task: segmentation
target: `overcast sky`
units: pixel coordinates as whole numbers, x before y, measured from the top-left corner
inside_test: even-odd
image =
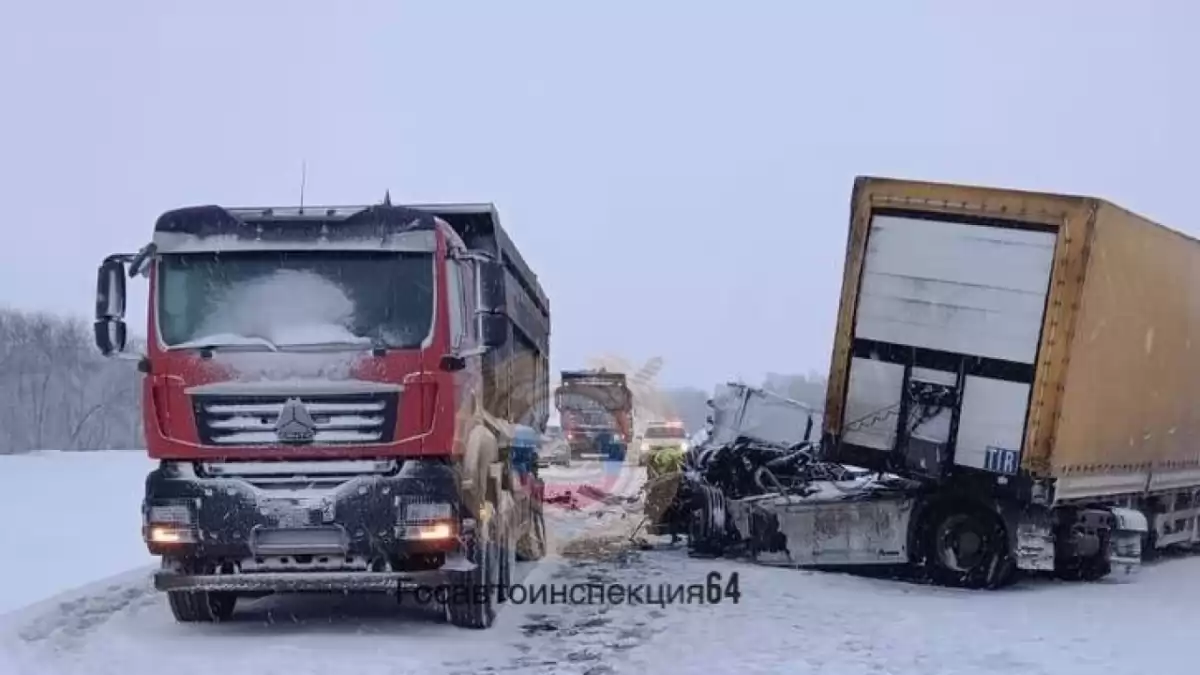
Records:
[[[491,1],[144,0],[0,1],[0,184],[7,240],[0,250],[0,304],[90,315],[96,266],[106,254],[142,246],[161,210],[187,204],[282,205],[298,201],[301,163],[308,162],[308,203],[377,202],[388,188],[398,201],[492,201],[552,299],[554,368],[579,367],[589,357],[611,352],[636,363],[661,355],[664,382],[709,387],[720,379],[828,369],[853,177],[870,174],[1096,194],[1196,236],[1200,231],[1192,204],[1196,191],[1200,4],[1181,1],[831,2]]]

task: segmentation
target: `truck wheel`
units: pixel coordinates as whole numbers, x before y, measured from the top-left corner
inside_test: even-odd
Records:
[[[930,514],[926,545],[927,566],[934,581],[940,585],[968,588],[998,588],[1014,581],[1016,569],[1008,550],[1007,538],[999,518],[978,508],[945,508]]]
[[[715,558],[725,553],[725,543],[728,538],[728,532],[726,528],[726,505],[723,493],[708,486],[701,486],[691,497],[690,515],[688,523],[689,554],[695,557]]]
[[[223,593],[203,591],[168,591],[168,603],[175,621],[183,623],[211,623],[227,621],[232,617],[236,605],[237,597],[234,593]]]
[[[455,626],[476,629],[491,628],[496,615],[494,594],[499,582],[501,564],[498,538],[499,534],[498,517],[493,517],[487,525],[487,534],[482,540],[475,539],[469,558],[476,568],[468,572],[454,572],[449,575],[450,592],[446,605],[447,620]]]

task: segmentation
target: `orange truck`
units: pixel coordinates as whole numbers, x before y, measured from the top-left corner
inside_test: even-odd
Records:
[[[822,459],[874,471],[862,484],[805,496],[777,495],[729,504],[734,524],[757,557],[780,553],[792,564],[907,564],[923,567],[937,582],[972,587],[995,587],[1011,581],[1019,570],[1053,572],[1064,578],[1089,579],[1136,571],[1143,558],[1167,547],[1189,546],[1199,541],[1200,469],[1200,361],[1191,349],[1200,347],[1200,242],[1099,198],[860,176],[853,189],[841,298],[829,375],[821,450]]]

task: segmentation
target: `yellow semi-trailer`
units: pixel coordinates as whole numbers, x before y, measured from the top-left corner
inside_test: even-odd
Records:
[[[1003,585],[1020,569],[1052,571],[1066,577],[1092,579],[1137,569],[1144,552],[1198,541],[1196,504],[1200,502],[1200,375],[1191,335],[1200,342],[1200,242],[1097,198],[862,176],[854,186],[844,277],[827,393],[822,450],[823,458],[892,476],[863,486],[804,497],[780,495],[730,505],[734,521],[757,555],[781,553],[790,564],[919,563],[942,583],[979,587]]]

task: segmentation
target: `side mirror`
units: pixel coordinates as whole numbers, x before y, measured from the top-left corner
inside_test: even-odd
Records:
[[[478,269],[479,291],[478,306],[481,311],[491,313],[505,313],[507,299],[505,271],[501,263],[494,261],[480,261]]]
[[[108,258],[98,268],[94,330],[95,344],[104,356],[110,356],[126,349],[127,333],[124,319],[126,299],[125,266],[119,259]]]
[[[484,313],[479,315],[481,344],[485,347],[490,348],[500,347],[508,343],[509,333],[509,320],[506,314],[499,313]]]
[[[107,357],[124,351],[127,340],[127,330],[124,321],[120,319],[102,319],[94,322],[94,339],[97,347],[103,355]]]

